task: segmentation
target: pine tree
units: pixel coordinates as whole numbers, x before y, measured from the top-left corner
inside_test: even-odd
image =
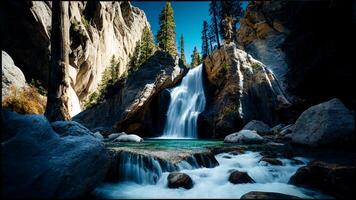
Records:
[[[141,57],[140,54],[141,45],[139,44],[142,42],[138,41],[137,40],[136,45],[133,53],[130,57],[130,60],[128,66],[129,64],[129,70],[132,71],[136,71],[138,69],[140,62],[139,58]]]
[[[219,13],[220,23],[220,33],[224,40],[229,40],[234,39],[235,41],[237,40],[236,35],[237,25],[239,21],[243,14],[243,11],[241,1],[221,1],[221,8]]]
[[[184,37],[182,33],[180,40],[180,58],[183,62],[184,65],[186,65],[186,62],[184,50]]]
[[[212,25],[211,23],[209,26],[208,36],[210,45],[210,52],[213,52],[214,48],[215,50],[214,45],[215,41],[216,43],[216,38],[213,26]]]
[[[220,10],[219,2],[212,0],[209,6],[210,6],[209,10],[211,18],[211,23],[212,31],[214,32],[217,44],[219,49],[220,49],[219,31],[219,19],[218,21],[219,13],[219,8]]]
[[[207,55],[209,55],[209,51],[208,34],[208,25],[207,21],[205,21],[203,22],[202,37],[202,54],[204,59]]]
[[[153,36],[151,30],[146,26],[143,31],[143,33],[141,37],[141,42],[139,46],[139,55],[140,53],[138,64],[139,65],[143,64],[147,59],[153,55],[155,51],[155,46],[153,40]]]
[[[160,28],[157,34],[157,41],[159,45],[160,48],[164,51],[169,53],[173,56],[177,55],[176,42],[175,44],[176,40],[175,26],[173,9],[170,2],[167,2],[164,9],[161,12],[159,18],[159,22]]]
[[[194,47],[193,54],[191,56],[192,60],[191,61],[191,66],[192,68],[198,66],[201,62],[200,54],[199,53],[196,47]]]

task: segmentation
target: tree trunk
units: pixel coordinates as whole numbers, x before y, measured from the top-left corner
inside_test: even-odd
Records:
[[[69,29],[68,2],[55,0],[56,1],[52,1],[52,19],[51,42],[51,57],[49,69],[48,94],[47,103],[45,114],[49,121],[67,120],[70,119],[69,110],[69,100],[68,96],[69,92],[69,79],[68,75],[69,57],[68,51],[69,49]]]
[[[213,13],[214,23],[215,29],[215,33],[217,41],[218,49],[220,49],[221,45],[220,47],[219,35],[218,28],[217,17],[216,8],[214,8]]]

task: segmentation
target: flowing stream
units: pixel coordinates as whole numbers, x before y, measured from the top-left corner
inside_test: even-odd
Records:
[[[170,172],[161,172],[161,176],[155,184],[143,183],[138,183],[134,181],[121,181],[117,183],[107,183],[103,184],[94,191],[94,195],[101,198],[162,198],[239,198],[244,194],[251,191],[256,191],[277,192],[297,196],[303,198],[328,198],[317,192],[309,190],[289,184],[288,181],[297,169],[305,165],[309,161],[303,158],[295,158],[303,163],[296,163],[288,159],[279,159],[283,164],[280,166],[273,166],[259,160],[263,157],[257,152],[246,152],[245,154],[235,155],[224,153],[214,156],[220,165],[212,168],[199,167],[199,168],[180,165],[177,170],[186,173],[192,178],[194,185],[192,189],[188,190],[183,188],[175,189],[171,189],[167,187],[167,177]],[[245,171],[257,183],[238,184],[236,185],[229,182],[228,180],[231,170]]]
[[[164,129],[163,133],[162,138],[197,138],[197,119],[199,114],[204,110],[206,102],[205,98],[203,85],[202,78],[202,64],[197,66],[189,71],[182,80],[180,85],[170,90],[171,101],[170,102],[167,114],[167,118]]]

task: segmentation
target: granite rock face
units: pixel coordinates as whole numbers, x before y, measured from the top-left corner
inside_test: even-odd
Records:
[[[2,62],[2,97],[8,96],[10,92],[10,88],[13,87],[17,87],[15,88],[20,89],[28,86],[24,75],[20,69],[14,64],[14,62],[10,56],[4,51],[2,51],[2,58],[1,56]]]
[[[210,137],[221,137],[240,129],[247,123],[253,120],[260,120],[271,126],[276,125],[280,119],[277,114],[278,110],[288,107],[290,104],[272,71],[265,65],[242,50],[238,49],[233,43],[228,44],[224,44],[221,49],[216,50],[204,60],[205,88],[207,103],[205,110],[200,115],[198,119],[199,129],[199,133],[201,133],[201,137]]]
[[[186,68],[178,57],[174,58],[168,54],[160,51],[158,51],[136,70],[129,74],[126,79],[118,82],[115,87],[115,93],[107,97],[103,103],[86,110],[75,117],[74,120],[79,122],[92,129],[98,127],[114,127],[117,131],[136,134],[140,136],[153,136],[156,134],[160,134],[165,122],[165,116],[168,109],[168,99],[161,98],[161,93],[167,88],[175,86],[183,77],[187,70]],[[102,113],[101,117],[97,118],[97,113]],[[164,109],[162,105],[166,106]]]
[[[119,67],[119,75],[121,76],[127,72],[127,64],[129,60],[129,55],[133,53],[136,42],[140,39],[144,27],[149,25],[144,12],[137,8],[132,6],[129,2],[81,2],[70,2],[69,8],[70,28],[70,65],[69,70],[71,91],[70,100],[75,107],[71,113],[71,117],[75,115],[83,109],[83,103],[88,99],[89,95],[95,91],[102,78],[102,74],[106,67],[110,66],[110,61],[114,55]],[[39,1],[18,2],[10,1],[5,1],[1,7],[1,18],[3,37],[3,48],[11,55],[14,60],[16,65],[20,66],[27,80],[35,79],[40,81],[47,87],[50,51],[51,7],[51,2]]]
[[[243,18],[239,19],[241,25],[238,31],[238,40],[239,46],[254,57],[262,62],[271,69],[281,83],[281,87],[284,89],[289,100],[295,105],[294,112],[290,114],[289,118],[295,118],[287,123],[290,123],[298,117],[301,112],[310,106],[336,97],[342,99],[349,108],[355,105],[354,95],[350,95],[351,84],[355,78],[353,71],[353,63],[342,57],[352,57],[352,51],[343,51],[349,47],[349,42],[354,40],[356,20],[354,16],[354,3],[351,1],[344,3],[340,2],[318,1],[255,1],[249,3]],[[348,24],[354,28],[347,32],[340,31],[344,24]],[[330,23],[335,24],[331,30]]]

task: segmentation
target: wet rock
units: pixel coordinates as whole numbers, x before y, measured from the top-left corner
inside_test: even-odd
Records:
[[[73,134],[67,133],[74,129],[70,126],[64,126],[59,129],[61,133],[55,132],[48,120],[42,115],[22,115],[2,110],[3,128],[4,133],[11,132],[13,136],[2,143],[2,165],[3,179],[4,183],[2,187],[3,197],[8,198],[75,198],[81,197],[93,190],[104,179],[109,163],[109,157],[103,144],[89,133],[84,131],[79,135],[77,131]]]
[[[182,187],[186,189],[191,189],[193,186],[193,182],[189,175],[185,174],[186,173],[172,172],[174,173],[170,173],[167,178],[168,182],[168,187],[171,188],[177,188]]]
[[[119,136],[112,141],[117,142],[143,142],[144,140],[140,137],[137,135],[133,134],[125,135],[127,134],[123,134]]]
[[[269,126],[263,122],[258,120],[252,120],[243,127],[243,130],[252,130],[256,131],[259,135],[266,135],[271,133],[271,130]]]
[[[280,193],[270,192],[269,192],[251,191],[241,196],[240,199],[301,199],[298,197],[294,196]]]
[[[282,165],[282,162],[279,160],[275,158],[264,157],[258,162],[261,162],[262,161],[267,163],[271,165]]]
[[[120,132],[122,133],[113,133],[108,136],[109,137],[104,140],[107,142],[108,142],[112,141],[122,135],[126,135],[126,133],[124,132]]]
[[[335,98],[331,100],[311,107],[304,111],[297,120],[293,128],[292,137],[292,141],[299,144],[316,147],[321,146],[332,146],[352,144],[354,142],[355,136],[354,134],[355,128],[354,116],[344,105],[339,99]]]
[[[241,130],[241,131],[231,134],[225,137],[224,142],[225,143],[230,143],[249,144],[258,144],[263,142],[264,141],[262,137],[259,135],[258,135],[256,131],[245,130]]]
[[[253,183],[256,182],[246,173],[248,172],[241,172],[237,170],[236,170],[234,171],[230,174],[228,181],[234,184]]]
[[[308,187],[320,190],[325,193],[335,196],[337,198],[345,198],[354,197],[356,194],[354,187],[353,187],[356,176],[356,166],[344,165],[336,164],[319,161],[313,161],[306,166],[299,169],[297,171],[290,179],[289,183],[299,186]]]
[[[276,135],[276,134],[280,133],[280,132],[285,125],[283,124],[279,124],[271,128],[271,132]]]

